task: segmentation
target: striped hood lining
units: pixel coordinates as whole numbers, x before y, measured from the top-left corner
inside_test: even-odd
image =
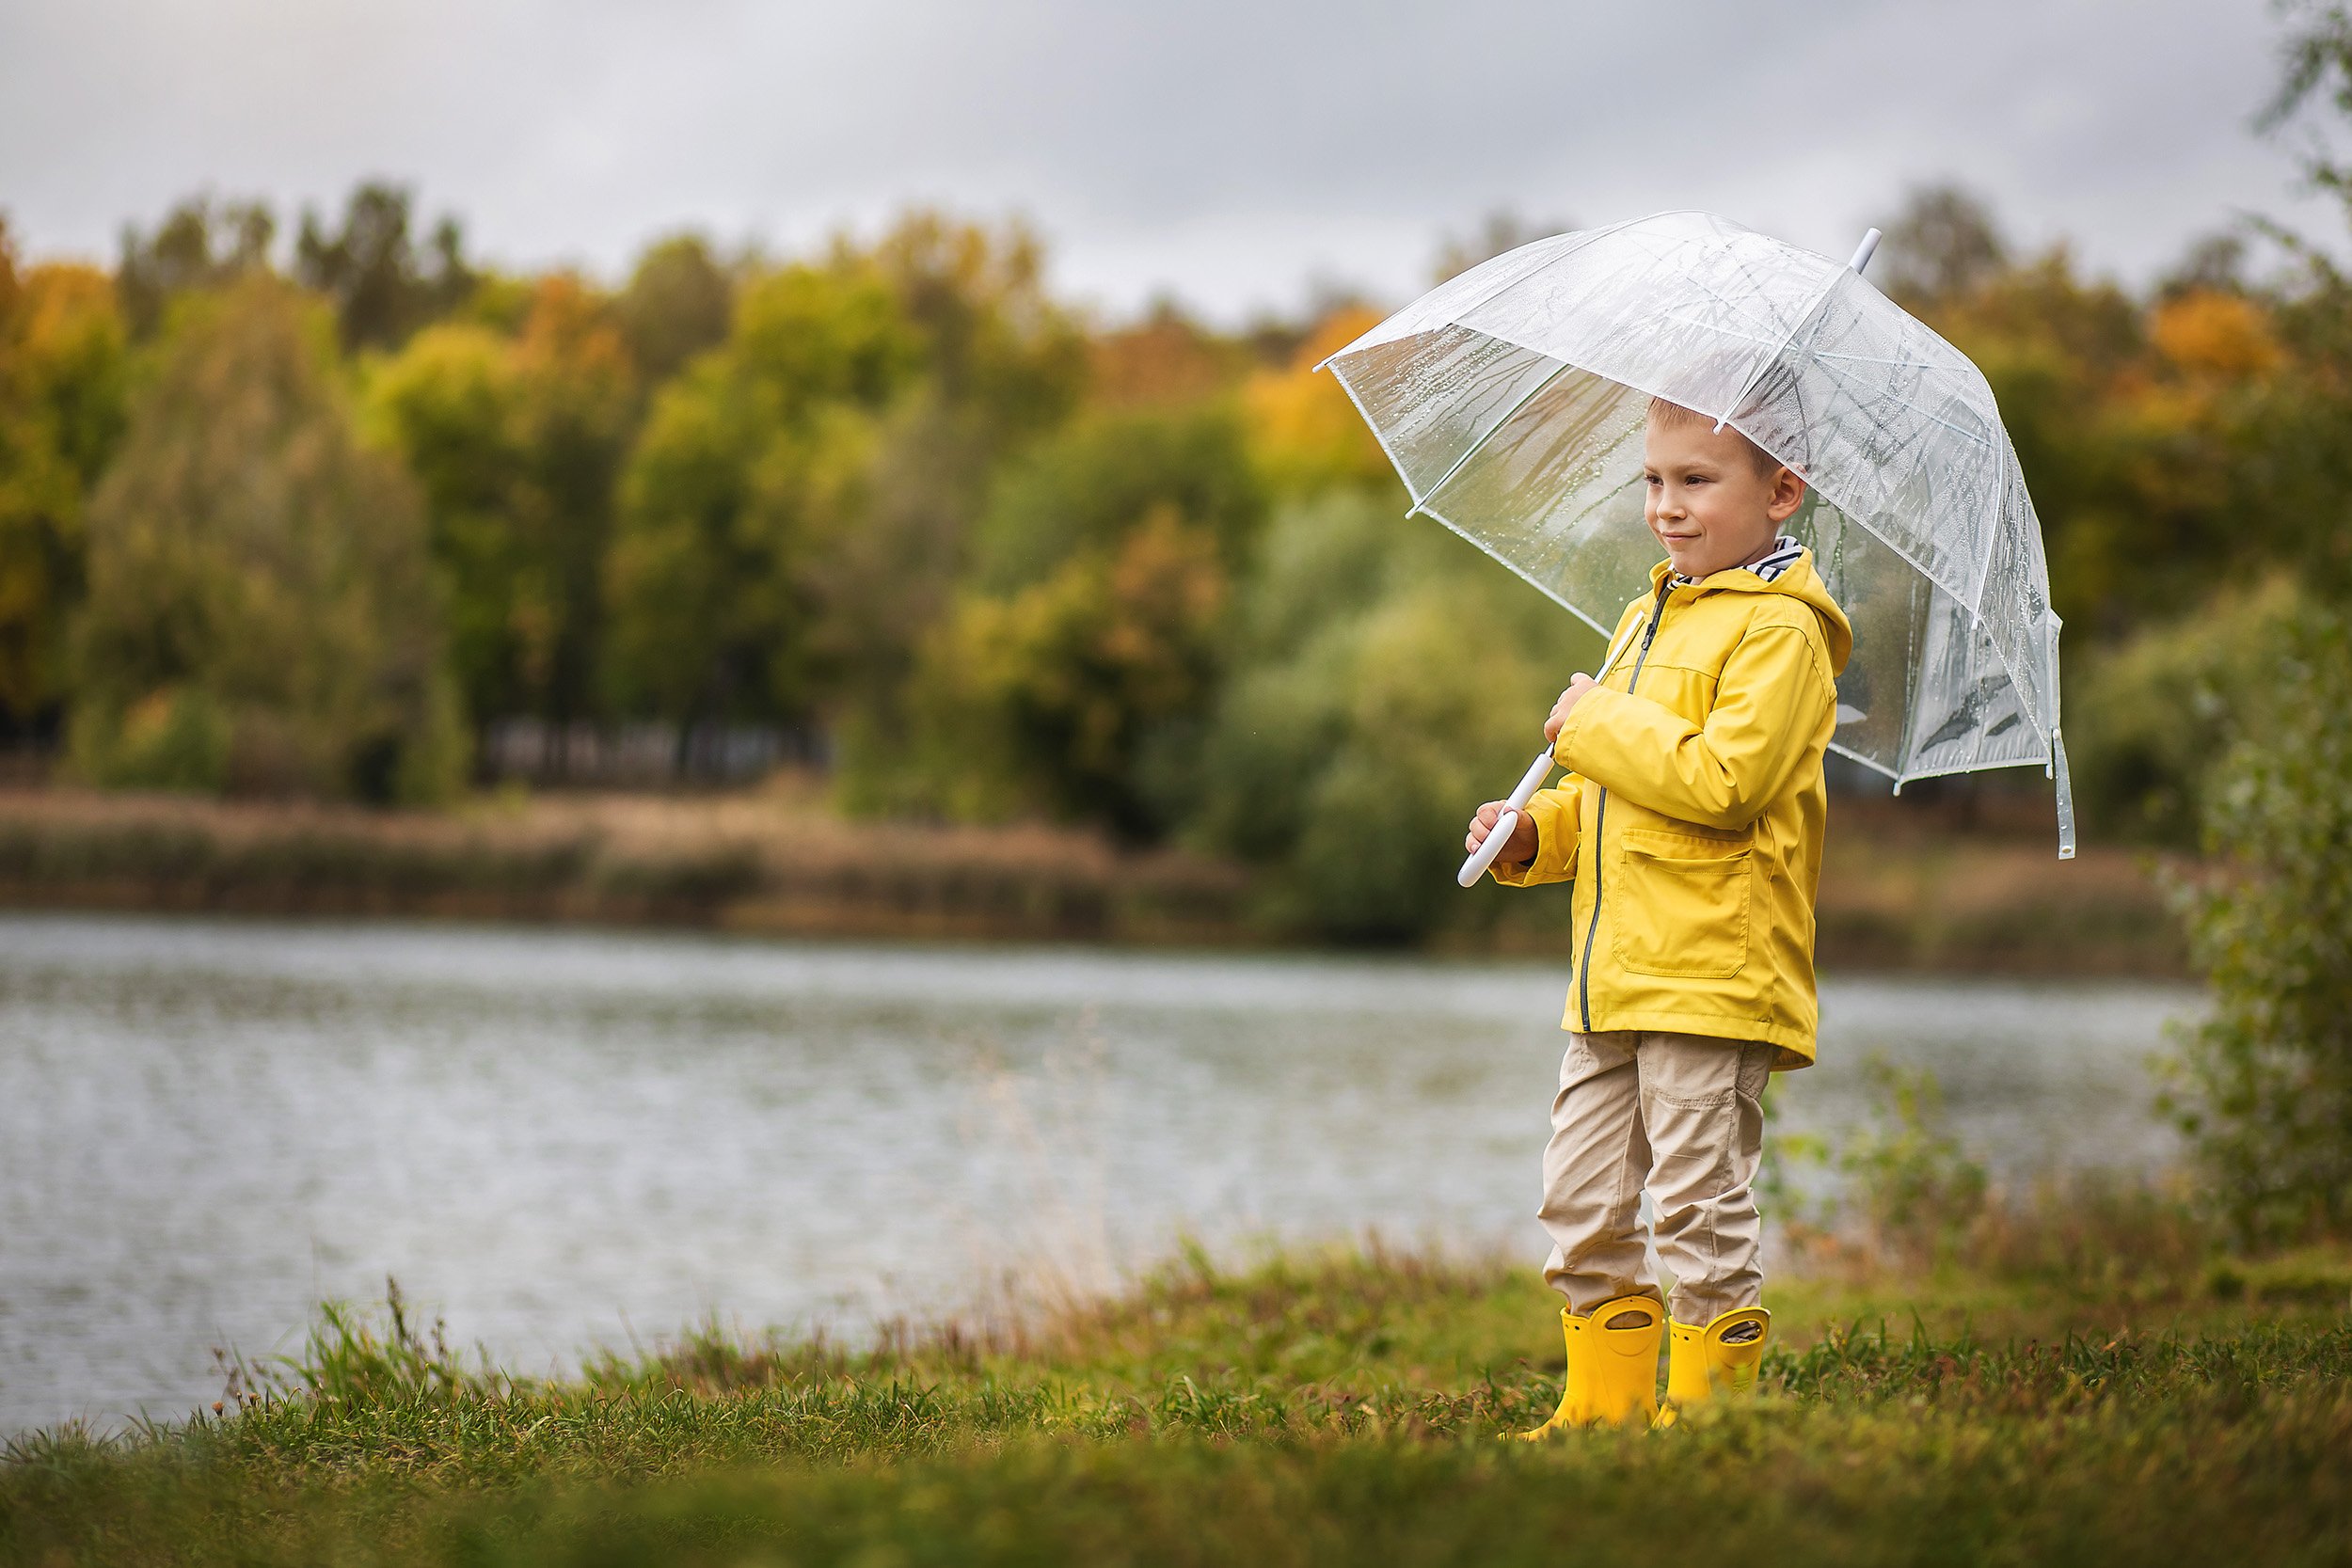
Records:
[[[1772,550],[1758,561],[1740,569],[1750,571],[1765,583],[1774,582],[1803,556],[1804,546],[1794,538],[1785,534],[1777,537]],[[1696,585],[1701,579],[1676,574],[1669,578],[1671,587],[1677,588]]]

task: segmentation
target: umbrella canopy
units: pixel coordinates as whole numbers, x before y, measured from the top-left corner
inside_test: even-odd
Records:
[[[2041,763],[2058,777],[2061,855],[2073,852],[2073,819],[2058,720],[2058,637],[2039,523],[1986,379],[1965,356],[1844,265],[1707,214],[1674,213],[1541,240],[1488,261],[1427,293],[1326,360],[1375,432],[1415,503],[1606,634],[1661,554],[1644,520],[1644,425],[1648,398],[1658,395],[1729,424],[1808,481],[1809,498],[1787,530],[1804,543],[1854,627],[1854,653],[1841,679],[1835,749],[1893,780]]]

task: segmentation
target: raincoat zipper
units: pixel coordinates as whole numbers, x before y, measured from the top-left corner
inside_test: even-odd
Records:
[[[1578,987],[1583,1034],[1592,1032],[1589,987],[1589,971],[1602,907],[1603,882],[1603,861],[1601,850],[1609,794],[1604,785],[1598,795],[1594,833],[1593,853],[1594,904],[1588,922],[1586,940],[1578,974]],[[1627,689],[1629,696],[1634,693],[1673,582],[1671,575],[1661,579]]]

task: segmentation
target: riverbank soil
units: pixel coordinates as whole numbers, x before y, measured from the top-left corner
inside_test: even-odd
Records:
[[[1574,1434],[1537,1447],[1497,1440],[1545,1417],[1560,1391],[1556,1303],[1528,1270],[1369,1248],[1275,1258],[1243,1269],[1186,1258],[1109,1301],[1052,1305],[1050,1290],[995,1319],[905,1328],[855,1354],[818,1338],[737,1338],[711,1330],[564,1383],[517,1382],[468,1366],[413,1309],[333,1320],[276,1380],[234,1373],[214,1411],[113,1440],[68,1432],[16,1439],[0,1467],[0,1561],[10,1563],[1543,1563],[1645,1560],[1662,1548],[1746,1568],[1875,1562],[2343,1561],[2352,1544],[2352,1252],[2328,1248],[2250,1263],[2216,1261],[2177,1233],[2008,1237],[1972,1268],[1889,1274],[1867,1257],[1834,1262],[1772,1298],[1778,1330],[1754,1405],[1708,1412],[1667,1431]]]
[[[800,936],[1253,945],[1301,942],[1310,935],[1269,923],[1246,867],[1176,851],[1123,852],[1096,835],[1033,824],[995,828],[847,821],[829,810],[817,782],[787,777],[759,791],[710,796],[496,795],[438,814],[25,788],[0,790],[0,907],[189,912],[693,925]],[[2185,952],[2148,854],[2098,845],[2061,863],[2039,817],[1926,802],[1843,797],[1836,803],[1820,896],[1820,958],[1824,969],[2072,974],[2182,974]],[[1431,939],[1438,949],[1536,956],[1566,952],[1566,901],[1486,887],[1464,895],[1462,924]]]

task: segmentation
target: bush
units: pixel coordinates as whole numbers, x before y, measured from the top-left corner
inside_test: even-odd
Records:
[[[2188,847],[2196,843],[2211,784],[2233,731],[2259,728],[2271,695],[2269,679],[2302,601],[2294,583],[2280,578],[2252,589],[2226,590],[2193,614],[2143,627],[2120,643],[2090,652],[2066,699],[2076,799],[2089,833]]]
[[[2205,806],[2206,836],[2217,864],[2209,879],[2184,889],[2194,950],[2212,985],[2213,1013],[2185,1041],[2176,1110],[2231,1221],[2249,1239],[2280,1239],[2342,1227],[2352,1218],[2352,630],[2339,613],[2310,612],[2301,617],[2271,669],[2267,725],[2248,735],[2230,753]]]
[[[1344,492],[1286,509],[1275,522],[1238,604],[1237,658],[1203,746],[1192,832],[1202,843],[1268,867],[1274,920],[1351,941],[1399,941],[1492,911],[1486,894],[1464,895],[1453,882],[1464,824],[1479,803],[1506,790],[1534,752],[1547,707],[1581,656],[1588,669],[1598,641],[1564,612],[1431,523],[1403,517],[1384,494]]]

